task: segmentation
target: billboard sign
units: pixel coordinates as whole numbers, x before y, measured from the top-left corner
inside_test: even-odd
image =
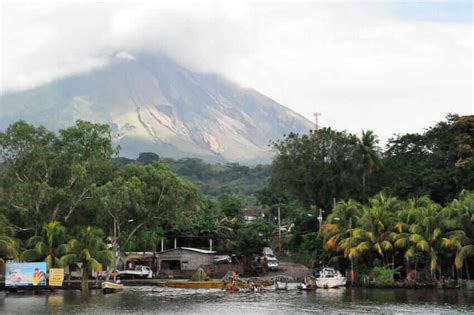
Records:
[[[45,262],[34,262],[30,263],[6,263],[5,286],[46,286],[46,281],[47,267]]]
[[[61,286],[63,285],[64,277],[64,269],[62,268],[52,268],[50,269],[49,270],[49,285],[52,286]]]

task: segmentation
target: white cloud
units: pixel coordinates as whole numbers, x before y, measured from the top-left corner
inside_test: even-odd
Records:
[[[287,4],[238,2],[229,4],[190,2],[167,3],[107,2],[100,4],[88,1],[69,4],[51,4],[43,2],[31,5],[8,3],[2,6],[2,92],[30,88],[64,76],[93,69],[105,65],[113,55],[128,58],[138,51],[163,51],[181,63],[199,71],[217,72],[245,86],[254,88],[311,119],[313,110],[322,112],[322,124],[357,132],[363,129],[372,129],[385,139],[395,132],[418,131],[444,117],[447,112],[472,113],[472,24],[409,20],[392,15],[385,5],[345,3],[309,3]]]
[[[115,55],[115,56],[122,59],[130,60],[134,60],[137,58],[131,54],[127,52],[123,51],[120,52]]]

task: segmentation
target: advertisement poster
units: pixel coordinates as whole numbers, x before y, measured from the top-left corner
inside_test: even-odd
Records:
[[[52,286],[61,286],[63,285],[64,277],[64,269],[60,268],[52,268],[50,269],[49,270],[49,285]]]
[[[46,281],[47,267],[45,262],[35,262],[31,263],[6,263],[5,286],[46,286]]]

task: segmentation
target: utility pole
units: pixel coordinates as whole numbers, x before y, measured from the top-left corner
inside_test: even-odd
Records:
[[[322,213],[322,209],[320,208],[319,214],[317,218],[319,222],[319,233],[321,233],[322,225],[323,217]]]
[[[322,113],[318,112],[314,112],[313,115],[315,119],[315,129],[316,131],[319,130],[319,119],[318,119],[320,115],[321,117]]]
[[[356,257],[352,257],[351,262],[351,286],[354,287],[355,274],[354,271],[354,258]],[[349,218],[350,234],[350,248],[352,248],[352,238],[353,234],[352,223],[352,217]]]
[[[281,222],[280,207],[278,207],[278,229],[279,241],[281,241]]]

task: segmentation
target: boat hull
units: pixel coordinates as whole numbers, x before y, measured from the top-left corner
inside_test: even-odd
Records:
[[[224,281],[167,281],[159,284],[161,286],[172,288],[200,289],[224,289]],[[257,286],[261,285],[266,286],[272,285],[273,283],[269,281],[262,282],[257,282]],[[247,283],[239,283],[237,287],[244,288],[249,288],[251,284]]]
[[[123,290],[123,284],[109,282],[105,282],[103,283],[102,284],[102,292],[105,294],[111,293],[115,293]]]
[[[316,286],[319,288],[335,288],[342,287],[346,286],[346,278],[344,277],[339,277],[335,278],[317,278],[316,281]]]
[[[221,281],[168,281],[161,283],[161,286],[173,288],[177,288],[198,289],[206,289],[223,288],[223,282]]]

